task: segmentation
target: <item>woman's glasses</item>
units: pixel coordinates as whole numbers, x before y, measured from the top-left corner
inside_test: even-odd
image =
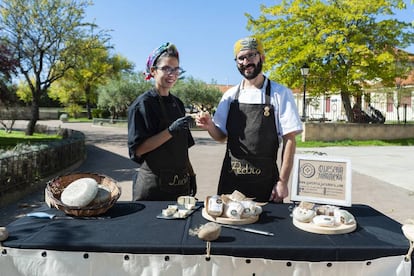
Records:
[[[174,67],[167,66],[159,67],[155,66],[154,68],[158,69],[164,72],[165,74],[170,75],[179,75],[183,73],[185,71],[182,68],[178,67],[172,68]]]

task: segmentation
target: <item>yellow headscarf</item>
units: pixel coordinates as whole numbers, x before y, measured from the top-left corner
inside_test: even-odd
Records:
[[[254,37],[245,37],[247,38],[243,38],[237,41],[234,46],[234,56],[236,57],[239,52],[243,50],[257,50],[261,55],[264,53],[263,46],[261,42],[261,41]]]

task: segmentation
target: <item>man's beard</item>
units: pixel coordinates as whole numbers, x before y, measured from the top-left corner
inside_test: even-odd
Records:
[[[255,78],[261,73],[262,69],[262,62],[261,59],[257,65],[253,64],[248,64],[245,66],[241,64],[238,67],[239,72],[247,79],[250,80]],[[249,73],[245,73],[245,69],[250,66],[254,66],[254,70],[253,71]]]

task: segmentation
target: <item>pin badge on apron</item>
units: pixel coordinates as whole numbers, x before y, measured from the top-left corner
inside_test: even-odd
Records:
[[[269,106],[265,106],[264,109],[264,116],[267,117],[271,114],[270,113],[269,110],[270,112],[270,107]]]

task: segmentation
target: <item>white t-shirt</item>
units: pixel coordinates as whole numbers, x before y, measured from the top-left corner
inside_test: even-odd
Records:
[[[301,120],[299,116],[296,104],[291,90],[275,82],[271,81],[271,104],[274,108],[275,116],[275,125],[277,126],[278,136],[281,137],[289,133],[294,132],[300,133],[303,129]],[[216,126],[227,136],[226,123],[231,102],[234,100],[237,90],[240,85],[237,85],[226,91],[219,103],[213,119]],[[239,97],[238,99],[239,103],[252,104],[264,104],[265,102],[266,87],[268,82],[266,77],[265,83],[261,89],[240,89]]]

